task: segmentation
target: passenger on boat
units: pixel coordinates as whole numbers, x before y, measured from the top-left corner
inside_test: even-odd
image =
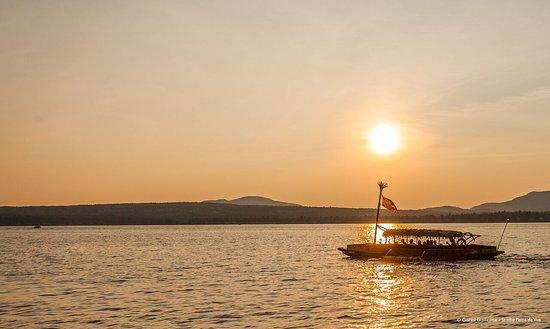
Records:
[[[409,244],[413,245],[414,244],[414,240],[412,239],[410,239]]]

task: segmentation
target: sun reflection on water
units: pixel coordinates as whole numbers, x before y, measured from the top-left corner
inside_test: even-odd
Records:
[[[372,261],[362,261],[354,264],[353,268],[349,268],[352,273],[362,273],[354,283],[349,286],[349,292],[354,298],[354,309],[361,310],[364,315],[371,320],[368,326],[370,328],[382,328],[389,324],[382,320],[387,318],[387,314],[399,313],[402,301],[406,298],[407,285],[411,283],[406,280],[399,272],[399,264],[386,264],[376,263]],[[395,325],[396,319],[392,319],[392,325]]]
[[[358,225],[357,238],[361,243],[366,243],[364,242],[373,243],[374,228],[374,224],[364,224],[362,225]],[[404,226],[400,224],[383,223],[385,224],[379,224],[379,226],[385,229],[390,229],[403,228]],[[383,244],[385,241],[383,234],[383,230],[378,229],[376,239],[377,243],[382,239]]]
[[[410,275],[404,272],[404,265],[399,263],[383,263],[373,260],[354,262],[349,269],[350,277],[355,277],[348,287],[350,296],[354,296],[354,309],[361,310],[363,320],[368,319],[365,328],[382,328],[390,326],[398,326],[408,317],[410,304],[410,293],[415,290],[418,283],[413,281]],[[359,243],[373,242],[374,227],[373,223],[357,226],[355,241]],[[403,228],[407,225],[385,223],[379,225],[385,229]],[[379,229],[377,233],[377,240],[381,239],[384,244],[383,230]],[[396,316],[388,317],[389,313]],[[363,323],[357,326],[362,327]]]

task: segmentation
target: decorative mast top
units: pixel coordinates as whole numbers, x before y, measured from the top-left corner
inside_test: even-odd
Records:
[[[387,198],[382,195],[382,192],[384,188],[388,187],[388,183],[379,180],[378,185],[380,189],[378,202],[377,209],[375,226],[374,237],[374,242],[376,245],[376,239],[378,227],[378,222],[379,218],[380,208],[381,205],[387,209],[390,210],[397,211],[397,208],[393,201]]]

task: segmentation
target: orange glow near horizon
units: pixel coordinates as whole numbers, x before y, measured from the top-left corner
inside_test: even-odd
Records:
[[[462,4],[449,1],[436,6],[425,4],[412,11],[409,4],[380,1],[324,2],[246,2],[246,11],[238,1],[161,1],[104,2],[62,1],[0,1],[2,51],[0,65],[0,206],[59,205],[109,203],[198,201],[256,195],[308,206],[377,207],[379,179],[389,182],[390,189],[385,191],[401,210],[451,205],[468,209],[482,203],[509,200],[529,192],[550,190],[550,85],[546,72],[550,72],[549,2],[513,2],[500,11],[477,1],[465,11]]]

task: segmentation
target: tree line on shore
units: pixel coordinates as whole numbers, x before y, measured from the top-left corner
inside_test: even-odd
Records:
[[[0,226],[59,225],[182,225],[237,224],[302,224],[325,223],[373,223],[377,210],[369,208],[302,207],[246,206],[206,203],[181,202],[177,203],[110,204],[106,205],[50,206],[20,207],[0,207]],[[550,222],[550,212],[529,212],[525,211],[481,213],[474,212],[451,214],[421,210],[406,210],[397,212],[381,211],[381,222],[408,223],[502,222],[509,218],[511,222]]]

